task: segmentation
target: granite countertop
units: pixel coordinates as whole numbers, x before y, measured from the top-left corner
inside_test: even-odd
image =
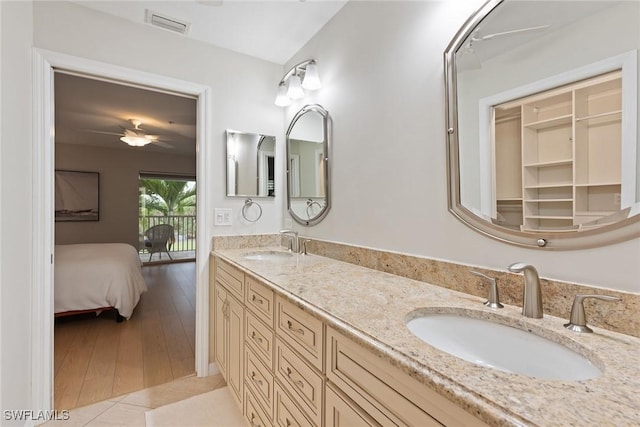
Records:
[[[598,328],[591,334],[578,334],[563,328],[566,319],[545,315],[543,319],[530,319],[522,316],[520,307],[508,306],[498,311],[485,307],[481,298],[413,280],[319,256],[294,254],[290,257],[274,260],[251,260],[244,257],[248,253],[268,251],[284,251],[279,247],[217,250],[214,254],[272,285],[276,292],[291,300],[349,337],[365,346],[487,423],[496,426],[636,426],[640,424],[640,339]],[[497,320],[501,323],[528,330],[562,344],[585,356],[604,372],[595,379],[576,381],[543,380],[483,367],[463,360],[430,346],[412,334],[404,324],[409,319],[423,312],[463,312],[475,317]]]

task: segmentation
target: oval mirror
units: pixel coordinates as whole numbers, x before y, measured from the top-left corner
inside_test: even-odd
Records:
[[[288,210],[294,220],[302,225],[314,225],[321,221],[326,215],[330,208],[330,181],[329,170],[330,136],[330,119],[327,111],[319,105],[305,105],[293,118],[286,134],[287,167],[287,200]]]
[[[227,175],[226,179],[227,191],[227,196],[260,197],[275,197],[275,159],[276,145],[275,136],[227,130],[226,134],[227,146]]]
[[[575,249],[599,246],[640,236],[640,186],[638,138],[638,49],[640,42],[640,1],[550,1],[490,0],[463,25],[445,51],[445,75],[447,111],[449,210],[466,224],[486,235],[518,245],[551,249]]]

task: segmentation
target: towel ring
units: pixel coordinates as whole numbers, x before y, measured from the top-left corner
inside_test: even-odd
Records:
[[[314,205],[316,205],[321,209],[324,207],[318,202],[311,199],[308,199],[306,203],[307,203],[307,207],[306,211],[307,217],[310,219],[313,215],[313,210],[312,209]]]
[[[262,207],[258,203],[253,201],[252,199],[248,198],[246,200],[241,212],[244,219],[250,222],[256,222],[261,218],[262,214]],[[251,219],[247,217],[247,212],[248,208],[252,206],[253,205],[257,206],[259,212],[256,218],[255,219]]]

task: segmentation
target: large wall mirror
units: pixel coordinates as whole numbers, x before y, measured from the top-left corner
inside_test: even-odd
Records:
[[[276,153],[275,136],[227,130],[226,134],[227,146],[227,196],[260,197],[275,197],[275,157]]]
[[[517,245],[550,249],[575,249],[599,246],[640,236],[640,186],[638,136],[638,49],[640,42],[640,1],[554,1],[490,0],[462,26],[445,52],[445,66],[447,97],[449,209],[463,222],[486,235]]]
[[[287,200],[289,213],[296,222],[305,225],[313,225],[324,219],[330,208],[330,180],[329,171],[330,137],[330,119],[327,111],[319,105],[306,105],[293,118],[286,134],[287,166]]]

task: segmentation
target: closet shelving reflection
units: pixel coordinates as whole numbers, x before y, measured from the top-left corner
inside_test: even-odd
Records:
[[[620,209],[621,177],[621,71],[616,71],[502,104],[494,107],[494,139],[496,170],[496,212],[506,226],[527,231],[574,231],[584,224],[614,213]]]

